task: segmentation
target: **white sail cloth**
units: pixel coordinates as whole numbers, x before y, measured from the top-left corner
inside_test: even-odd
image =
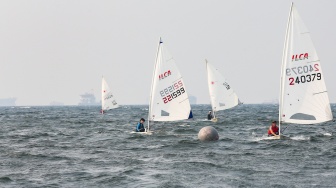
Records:
[[[233,89],[223,76],[222,76],[218,70],[209,63],[206,60],[206,65],[208,81],[208,85],[211,102],[212,108],[214,112],[218,111],[232,108],[238,105],[239,103],[239,99],[237,95],[234,91]]]
[[[183,120],[187,119],[192,118],[191,108],[185,84],[179,71],[172,56],[164,46],[160,39],[153,75],[152,81],[152,85],[150,97],[149,114],[149,121],[170,121]]]
[[[105,111],[116,108],[120,107],[119,106],[114,97],[105,79],[102,76],[102,106],[102,110]]]
[[[322,70],[321,64],[311,39],[310,34],[300,17],[297,10],[293,4],[292,5],[289,17],[283,55],[281,75],[280,95],[279,116],[280,121],[299,124],[311,124],[325,122],[333,119],[330,104]]]

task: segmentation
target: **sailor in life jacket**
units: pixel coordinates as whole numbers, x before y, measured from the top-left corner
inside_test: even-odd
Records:
[[[136,127],[136,132],[145,132],[144,124],[142,124],[146,121],[145,120],[144,118],[141,118]]]
[[[209,111],[208,114],[207,119],[210,120],[213,118],[212,111]]]
[[[268,136],[274,136],[279,135],[279,129],[276,124],[276,121],[273,121],[271,126],[269,128],[268,132]]]

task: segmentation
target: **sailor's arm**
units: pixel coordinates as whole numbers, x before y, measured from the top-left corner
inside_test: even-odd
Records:
[[[277,135],[273,132],[272,127],[271,125],[269,128],[269,129],[272,135],[276,136]]]
[[[136,127],[136,130],[139,131],[140,127],[140,123],[138,123]]]

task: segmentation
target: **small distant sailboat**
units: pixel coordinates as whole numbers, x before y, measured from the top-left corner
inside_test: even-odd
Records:
[[[310,36],[310,34],[300,17],[296,8],[292,3],[291,5],[287,28],[284,46],[281,71],[280,90],[279,113],[279,136],[275,136],[277,140],[280,138],[281,130],[281,122],[299,124],[316,124],[332,120],[333,116],[331,111],[329,99],[320,62]]]
[[[217,122],[216,112],[219,111],[229,109],[241,104],[237,95],[229,84],[226,80],[215,67],[214,67],[206,60],[205,59],[208,81],[208,85],[211,102],[212,109],[213,115],[213,119],[210,121]]]
[[[119,106],[114,97],[104,77],[102,77],[102,100],[101,98],[102,103],[102,107],[101,111],[102,115],[105,111],[107,111],[111,109],[118,108]]]
[[[185,84],[172,56],[169,52],[164,46],[160,38],[157,52],[156,61],[154,66],[150,96],[147,132],[150,128],[150,121],[173,121],[189,119],[193,117],[189,100]]]

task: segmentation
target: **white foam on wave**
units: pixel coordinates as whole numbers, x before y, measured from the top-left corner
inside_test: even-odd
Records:
[[[258,142],[265,139],[263,138],[265,137],[256,137],[251,140],[256,141]]]
[[[154,133],[152,131],[146,132],[140,132],[130,131],[132,132],[126,131],[129,132],[131,134],[145,135],[151,135]]]
[[[327,133],[323,133],[324,136],[332,136],[332,133],[331,133],[325,132]]]
[[[310,140],[310,136],[299,135],[297,136],[290,137],[290,139],[295,140]]]
[[[190,125],[188,124],[182,124],[177,126],[184,127],[190,127]]]
[[[206,122],[208,121],[211,122],[211,120],[205,119],[197,119],[197,121]]]
[[[32,108],[27,106],[25,107],[18,107],[22,109],[27,109]]]
[[[273,137],[269,137],[268,135],[264,135],[260,137],[256,137],[252,138],[253,141],[257,141],[258,143],[258,141],[269,140],[277,140]]]
[[[151,149],[157,149],[163,147],[165,145],[160,144],[162,145],[155,145],[149,146],[146,148]]]

